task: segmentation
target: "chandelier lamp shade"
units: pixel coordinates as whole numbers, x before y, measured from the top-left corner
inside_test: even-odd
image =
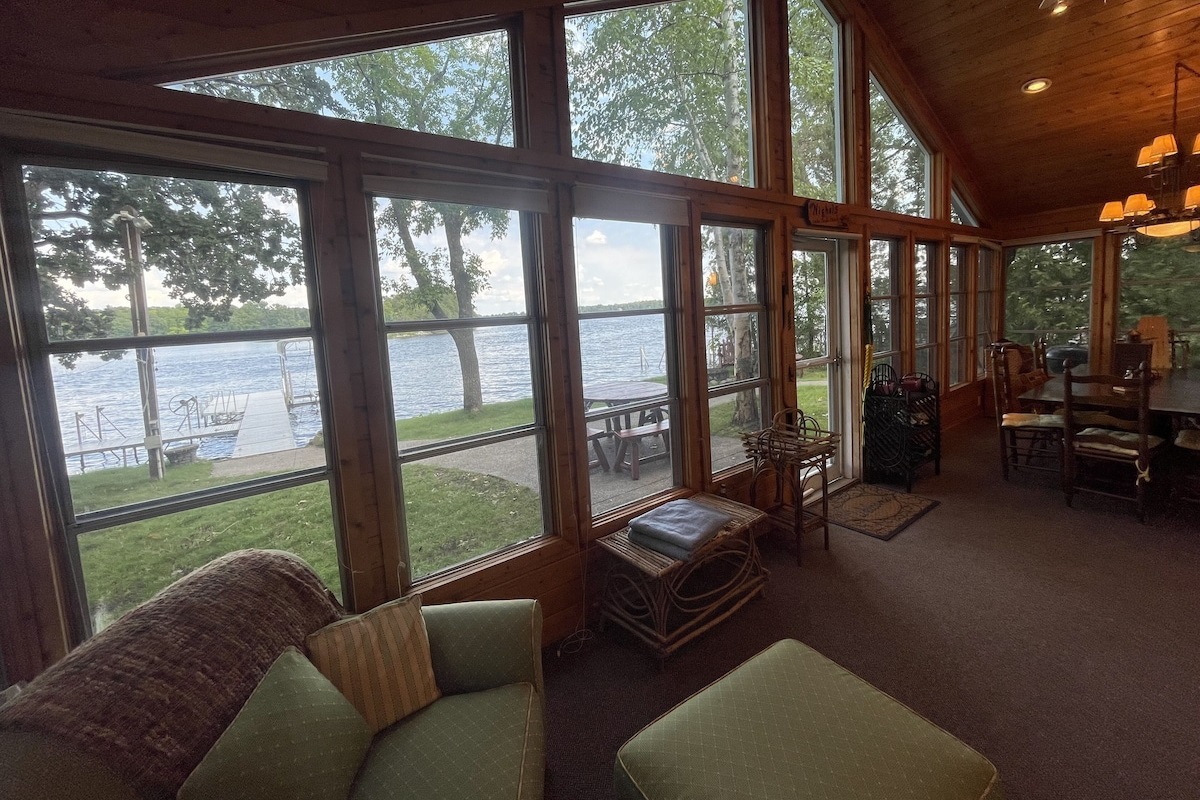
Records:
[[[1148,144],[1140,148],[1137,155],[1137,167],[1142,170],[1148,185],[1148,191],[1131,194],[1123,201],[1115,200],[1104,203],[1099,222],[1112,224],[1116,230],[1130,229],[1150,237],[1169,237],[1191,233],[1200,229],[1200,132],[1196,135],[1188,155],[1180,150],[1178,135],[1178,105],[1180,76],[1185,72],[1200,79],[1200,73],[1182,62],[1176,62],[1174,74],[1171,132],[1158,135]]]

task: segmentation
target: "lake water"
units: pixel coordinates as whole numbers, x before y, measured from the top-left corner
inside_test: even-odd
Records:
[[[155,370],[161,431],[166,438],[187,433],[189,416],[184,401],[194,396],[200,405],[223,402],[243,408],[246,393],[283,390],[280,358],[274,341],[158,348],[155,352]],[[141,437],[143,430],[137,363],[133,350],[118,360],[104,361],[98,356],[85,356],[70,370],[53,361],[52,369],[63,447],[67,451],[126,436]],[[461,409],[462,381],[456,348],[450,335],[393,336],[388,339],[393,405],[396,419]],[[666,374],[663,317],[644,316],[615,319],[581,320],[581,356],[584,384],[608,380],[634,380]],[[532,390],[527,328],[519,324],[475,330],[484,403],[529,398]],[[308,443],[323,427],[317,405],[296,405],[290,414],[297,446]],[[318,384],[313,359],[290,354],[287,361],[295,395],[316,391]],[[198,456],[211,459],[228,457],[232,453],[235,434],[203,438]],[[121,461],[110,453],[85,456],[85,469],[119,466]],[[79,458],[70,457],[67,469],[79,472]],[[192,413],[192,430],[199,425]]]

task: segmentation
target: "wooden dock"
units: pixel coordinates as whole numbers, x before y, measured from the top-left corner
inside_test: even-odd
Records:
[[[292,430],[290,417],[282,393],[277,390],[244,395],[243,410],[240,421],[217,424],[208,424],[191,431],[185,430],[164,434],[161,441],[165,447],[179,443],[198,442],[208,437],[237,434],[232,457],[236,458],[290,450],[297,447]],[[138,435],[98,439],[64,447],[64,455],[68,458],[79,458],[81,470],[85,468],[84,457],[95,454],[110,454],[118,458],[124,466],[140,463],[145,450],[144,436]],[[205,419],[226,418],[208,414],[206,410]],[[236,402],[228,408],[237,409]]]
[[[294,449],[296,445],[289,414],[281,391],[249,393],[232,455],[237,458]]]

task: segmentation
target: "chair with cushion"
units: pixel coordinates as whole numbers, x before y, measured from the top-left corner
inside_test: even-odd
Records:
[[[1145,522],[1148,496],[1152,484],[1165,486],[1166,480],[1154,481],[1166,474],[1155,471],[1169,449],[1166,440],[1150,432],[1151,421],[1149,408],[1150,372],[1148,365],[1142,364],[1132,379],[1111,375],[1074,376],[1069,366],[1064,372],[1064,459],[1066,467],[1065,491],[1067,503],[1071,505],[1075,493],[1080,491],[1135,501],[1139,521]],[[1100,403],[1118,409],[1125,408],[1134,416],[1136,431],[1081,425],[1078,416],[1079,397],[1085,395],[1091,403]]]
[[[1056,473],[1061,481],[1063,476],[1062,444],[1063,432],[1063,416],[1022,410],[1017,399],[1020,393],[1014,389],[1011,368],[1018,361],[1013,356],[1016,346],[1011,343],[998,343],[991,346],[991,359],[996,420],[999,438],[1002,473],[1005,480],[1009,479],[1010,470],[1019,468]]]

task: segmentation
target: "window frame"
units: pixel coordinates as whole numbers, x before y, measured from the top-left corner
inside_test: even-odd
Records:
[[[872,329],[869,341],[873,343],[874,308],[879,302],[888,301],[891,306],[889,325],[892,348],[885,351],[873,351],[871,366],[881,363],[889,363],[897,373],[904,373],[904,347],[905,321],[911,314],[906,312],[905,293],[901,256],[903,239],[892,236],[879,235],[871,237],[867,243],[868,268],[867,281],[868,295],[871,311],[871,321]],[[882,295],[874,294],[873,266],[874,254],[872,250],[876,242],[886,243],[889,249],[888,258],[888,265],[893,293]]]
[[[704,217],[700,221],[701,248],[704,227],[730,228],[755,232],[755,273],[757,302],[751,303],[708,305],[704,303],[702,285],[698,294],[704,318],[702,329],[707,330],[709,317],[739,314],[756,314],[760,320],[758,335],[758,377],[731,381],[714,385],[705,381],[706,391],[704,410],[707,428],[710,432],[708,452],[709,474],[714,481],[751,463],[748,458],[728,466],[717,468],[713,462],[711,442],[711,403],[713,399],[746,391],[758,390],[760,423],[766,427],[774,412],[771,389],[772,375],[771,364],[775,363],[773,348],[774,337],[771,332],[772,319],[766,298],[768,294],[769,248],[767,244],[772,233],[771,226],[760,222],[710,218]],[[706,347],[701,349],[696,359],[701,374],[707,376]],[[701,269],[699,278],[704,281],[707,275]],[[702,257],[696,260],[702,268],[705,262]]]
[[[35,427],[45,443],[63,442],[51,362],[55,356],[74,353],[97,354],[115,350],[171,350],[179,347],[277,341],[303,337],[312,341],[315,381],[321,397],[330,398],[325,337],[317,290],[317,259],[312,224],[313,211],[309,180],[264,172],[242,171],[234,167],[200,166],[153,157],[80,148],[65,155],[45,147],[9,150],[0,160],[0,190],[13,215],[10,249],[17,294],[26,299],[19,323],[28,346]],[[23,176],[23,168],[33,166],[286,188],[295,192],[308,310],[309,326],[230,331],[114,336],[91,339],[50,340],[46,325]],[[347,572],[336,485],[337,477],[328,436],[324,439],[325,465],[284,471],[266,476],[85,512],[76,512],[67,465],[68,455],[55,444],[42,449],[48,505],[56,529],[64,540],[78,639],[88,639],[94,632],[79,537],[171,515],[324,482],[328,488],[332,526],[330,533],[338,565],[338,587],[333,587],[345,601],[351,583]],[[323,432],[333,430],[328,400],[318,404]],[[179,154],[186,159],[189,145],[179,143]]]
[[[866,205],[872,209],[889,213],[898,213],[920,219],[932,219],[932,174],[934,149],[928,145],[895,102],[877,72],[869,69],[867,83],[868,87],[866,108],[867,116],[866,120],[868,157],[865,166],[868,171],[868,185],[869,195]],[[888,212],[877,204],[877,198],[873,178],[875,156],[871,142],[874,138],[874,122],[872,118],[870,98],[873,90],[877,91],[880,97],[887,105],[923,155],[923,177],[921,183],[923,195],[922,209],[916,215],[903,212]]]
[[[972,296],[970,279],[971,249],[968,245],[951,241],[947,253],[947,297],[947,324],[948,338],[947,353],[948,363],[947,384],[950,389],[972,382],[971,355],[972,330],[970,326],[972,321],[969,309]],[[958,336],[950,326],[950,319],[957,316]],[[951,305],[957,305],[957,315],[950,314]],[[959,349],[957,364],[954,355],[956,343]],[[958,288],[954,288],[956,272]],[[954,380],[957,365],[958,380]]]
[[[382,368],[385,379],[386,408],[394,428],[395,407],[391,389],[393,365],[387,354],[389,337],[396,334],[417,334],[464,329],[476,331],[491,328],[524,326],[528,339],[533,420],[527,423],[435,441],[401,450],[397,435],[390,436],[390,455],[395,468],[396,493],[394,499],[401,543],[401,584],[407,586],[438,581],[446,575],[476,566],[512,550],[554,537],[551,479],[549,472],[546,382],[547,362],[543,345],[546,322],[540,299],[543,270],[540,243],[545,220],[534,195],[540,191],[518,183],[508,187],[521,202],[509,204],[517,207],[489,206],[518,214],[523,263],[525,314],[388,321],[382,310],[383,297],[374,218],[375,202],[381,199],[400,198],[428,202],[461,204],[468,193],[477,192],[486,204],[496,201],[496,192],[504,192],[502,184],[492,183],[479,187],[447,181],[412,181],[413,191],[403,191],[404,182],[384,177],[364,176],[364,198],[369,208],[372,274],[379,317],[380,352],[384,354]],[[404,467],[430,459],[532,437],[536,454],[542,528],[541,533],[414,577],[404,498]]]

